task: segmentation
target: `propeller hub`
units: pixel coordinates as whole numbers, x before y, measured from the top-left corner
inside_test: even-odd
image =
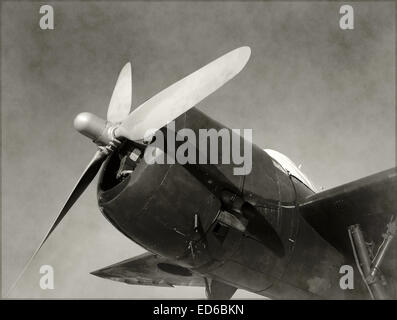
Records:
[[[113,140],[114,136],[114,130],[116,127],[110,122],[103,119],[91,113],[87,112],[84,112],[77,115],[74,120],[74,126],[77,131],[91,139],[95,143],[102,146],[107,145]]]

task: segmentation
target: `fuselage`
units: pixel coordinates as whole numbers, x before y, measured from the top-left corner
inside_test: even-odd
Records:
[[[314,192],[302,176],[295,174],[268,152],[252,144],[252,169],[248,175],[234,175],[233,164],[181,164],[148,164],[141,156],[130,165],[127,175],[117,178],[124,156],[134,150],[144,153],[146,148],[136,144],[126,144],[122,151],[111,156],[102,172],[98,188],[98,203],[103,214],[117,229],[130,239],[151,252],[166,257],[179,267],[175,268],[162,266],[162,271],[184,275],[184,270],[265,296],[277,298],[345,298],[345,292],[339,288],[339,269],[344,263],[344,257],[316,233],[299,214],[298,203]],[[282,243],[282,251],[276,252],[244,231],[224,223],[220,218],[221,213],[230,211],[223,198],[225,192],[235,196],[252,206],[272,225]],[[225,127],[196,109],[192,109],[176,120],[176,129],[189,128],[196,132],[202,128],[219,130]],[[241,137],[241,146],[245,141]]]

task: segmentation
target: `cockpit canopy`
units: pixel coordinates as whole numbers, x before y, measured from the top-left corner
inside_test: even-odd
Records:
[[[265,152],[276,161],[280,164],[282,168],[288,172],[291,175],[297,178],[298,179],[314,192],[318,192],[315,186],[298,167],[293,161],[283,154],[277,151],[270,149],[264,149]]]

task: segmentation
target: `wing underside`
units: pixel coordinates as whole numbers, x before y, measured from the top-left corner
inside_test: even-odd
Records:
[[[149,253],[145,253],[141,255],[92,272],[91,274],[107,279],[127,283],[125,284],[146,285],[165,287],[182,286],[205,286],[204,280],[201,276],[194,274],[189,270],[171,263],[165,258]]]
[[[350,241],[347,230],[350,225],[359,224],[364,233],[365,241],[374,243],[375,251],[383,240],[382,235],[386,232],[386,228],[392,217],[397,217],[397,167],[396,167],[344,185],[322,192],[309,196],[299,207],[302,215],[313,228],[328,242],[341,252],[349,259],[353,259],[353,254]],[[397,283],[397,236],[392,240],[381,270]]]

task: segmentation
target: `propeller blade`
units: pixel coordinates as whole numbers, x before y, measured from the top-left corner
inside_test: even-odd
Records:
[[[44,244],[50,235],[65,216],[69,210],[85,190],[95,177],[100,169],[102,164],[106,158],[107,154],[101,150],[98,150],[92,159],[72,191],[63,207],[55,221],[43,240],[33,256],[33,258]]]
[[[120,73],[113,92],[109,105],[107,114],[107,118],[110,122],[117,123],[121,122],[127,117],[130,112],[132,101],[132,81],[131,64],[129,61],[122,69]]]
[[[249,47],[241,47],[230,52],[224,55],[165,89],[138,107],[125,119],[117,130],[116,134],[131,140],[140,140],[150,136],[156,131],[175,119],[182,114],[187,111],[209,95],[218,89],[241,71],[248,61],[251,51]]]
[[[9,296],[10,293],[15,287],[37,254],[51,234],[67,213],[72,206],[84,191],[97,174],[102,164],[106,158],[107,154],[101,150],[98,150],[83,173],[71,194],[69,196],[61,211],[50,229],[42,241],[40,245],[33,254],[16,280],[9,290],[6,296]]]
[[[249,235],[257,240],[270,249],[273,253],[279,257],[283,257],[285,253],[284,247],[282,241],[273,227],[260,213],[256,208],[247,202],[243,204],[241,209],[244,216],[248,219],[249,223],[246,227],[246,231]]]

